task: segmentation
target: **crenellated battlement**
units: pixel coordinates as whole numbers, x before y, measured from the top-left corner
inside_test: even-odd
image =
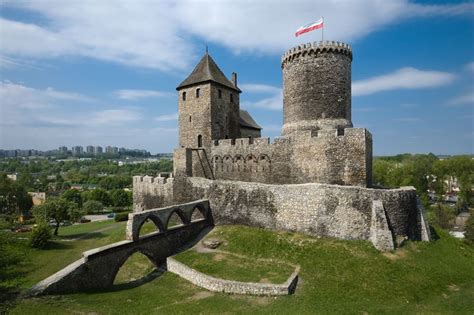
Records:
[[[255,138],[251,140],[248,138],[226,139],[222,139],[214,141],[212,147],[230,147],[237,146],[235,147],[244,146],[262,146],[269,145],[271,144],[270,139],[271,138],[265,137],[263,138]]]
[[[310,55],[314,55],[316,56],[321,53],[338,53],[346,55],[352,60],[352,50],[351,46],[345,43],[334,41],[316,41],[312,43],[302,44],[298,46],[292,48],[285,52],[281,60],[281,65],[283,69],[285,63],[290,62],[295,59],[301,56]]]
[[[133,184],[155,184],[162,185],[167,184],[172,185],[174,179],[171,173],[169,178],[163,177],[159,175],[160,176],[155,177],[147,175],[143,176],[133,176]]]

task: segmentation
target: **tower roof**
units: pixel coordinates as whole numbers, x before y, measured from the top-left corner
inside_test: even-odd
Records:
[[[232,83],[224,74],[217,65],[210,55],[206,52],[205,54],[196,66],[193,71],[176,89],[178,90],[185,87],[200,83],[207,82],[214,82],[234,90],[238,92],[242,91]]]
[[[241,127],[243,127],[260,130],[262,129],[255,121],[249,113],[245,110],[240,109],[240,119],[239,123]]]

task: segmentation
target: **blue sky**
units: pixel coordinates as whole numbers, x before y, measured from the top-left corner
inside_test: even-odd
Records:
[[[286,50],[298,44],[321,39],[321,31],[313,31],[295,39],[294,32],[298,27],[325,16],[325,39],[343,41],[352,45],[354,57],[352,68],[352,102],[354,126],[368,128],[374,136],[374,155],[389,155],[407,152],[416,153],[455,154],[474,153],[474,3],[463,1],[408,1],[400,0],[370,1],[178,1],[47,1],[15,1],[1,0],[0,5],[0,149],[23,148],[52,149],[62,145],[110,145],[145,149],[153,152],[171,152],[177,145],[177,101],[175,88],[192,70],[203,54],[207,44],[211,55],[225,73],[237,72],[241,96],[241,108],[247,109],[264,129],[263,135],[273,137],[279,136],[282,123],[282,106],[280,57]]]

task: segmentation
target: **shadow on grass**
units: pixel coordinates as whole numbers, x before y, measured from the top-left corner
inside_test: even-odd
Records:
[[[439,240],[440,238],[440,237],[435,228],[431,225],[429,227],[431,236],[431,240],[434,241]]]
[[[150,282],[158,278],[164,274],[166,270],[166,266],[162,265],[141,278],[128,282],[115,284],[108,288],[97,290],[91,290],[86,292],[92,294],[98,293],[114,292],[132,289],[140,286]]]
[[[84,233],[80,233],[68,235],[59,235],[55,236],[53,240],[62,241],[72,241],[90,239],[98,239],[106,237],[107,235],[101,232],[86,232]]]
[[[51,242],[50,240],[42,250],[57,250],[68,249],[72,249],[73,247],[72,245],[58,242],[57,242],[53,240]]]
[[[14,307],[20,295],[20,290],[19,292],[18,288],[12,287],[7,287],[0,285],[0,314],[9,314],[8,310]]]

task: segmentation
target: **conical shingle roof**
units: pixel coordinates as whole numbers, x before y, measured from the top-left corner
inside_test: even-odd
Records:
[[[224,74],[217,65],[210,55],[206,51],[206,53],[200,61],[196,66],[193,71],[176,89],[178,90],[185,87],[200,83],[207,82],[211,81],[240,92],[240,89],[235,86]]]
[[[250,114],[245,110],[240,109],[240,120],[239,122],[241,127],[251,128],[254,129],[261,130],[262,128],[258,125]]]

